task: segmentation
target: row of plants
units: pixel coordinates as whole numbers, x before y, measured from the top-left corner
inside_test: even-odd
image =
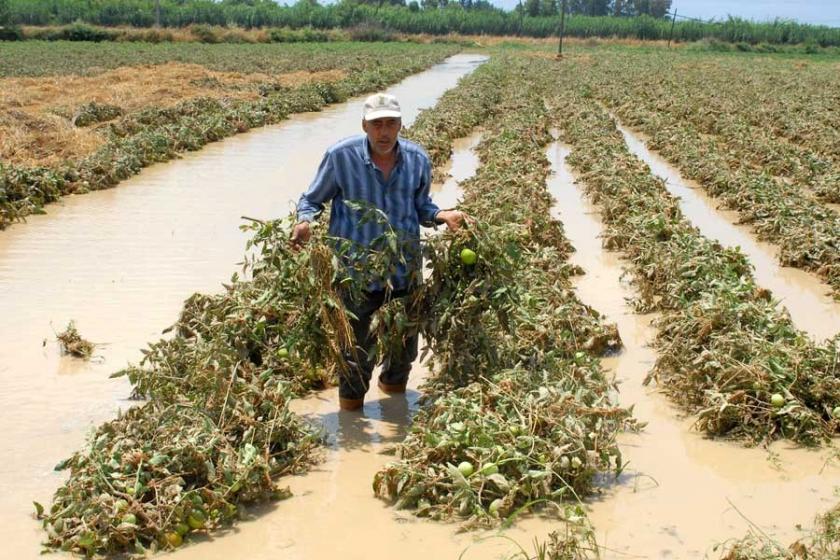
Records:
[[[673,57],[665,64],[634,55],[622,55],[622,64],[614,60],[604,61],[609,70],[621,68],[621,73],[610,77],[611,90],[619,89],[631,99],[636,111],[667,115],[667,122],[682,123],[687,133],[714,135],[719,141],[717,148],[731,168],[746,164],[755,170],[790,179],[813,190],[818,198],[830,202],[840,202],[840,135],[834,123],[834,106],[837,100],[824,93],[838,87],[836,74],[829,64],[805,65],[785,60],[756,61],[740,59],[731,60],[711,59],[699,64],[686,65],[681,57]],[[738,79],[748,70],[749,80]],[[618,97],[613,93],[606,93],[613,102]]]
[[[212,45],[194,42],[147,44],[124,42],[109,44],[86,42],[61,42],[31,41],[3,45],[4,57],[0,58],[0,77],[35,77],[75,75],[92,76],[123,67],[164,64],[174,62],[200,65],[210,70],[222,72],[259,73],[271,75],[299,72],[318,72],[341,68],[351,73],[368,71],[378,66],[394,67],[417,54],[423,55],[436,53],[442,57],[456,52],[455,47],[443,45],[420,45],[409,43],[375,44],[355,42],[333,43],[296,43],[279,46],[263,44],[224,44]]]
[[[840,215],[830,208],[818,202],[796,182],[773,176],[762,167],[749,163],[749,158],[732,146],[699,131],[690,123],[666,111],[656,111],[644,103],[644,96],[628,96],[626,91],[635,89],[627,85],[633,73],[622,72],[606,63],[589,67],[582,65],[578,67],[586,82],[587,92],[605,101],[627,125],[636,128],[649,136],[647,143],[680,169],[685,176],[698,181],[710,195],[720,198],[724,205],[739,212],[742,222],[749,223],[758,236],[779,246],[779,260],[784,265],[800,268],[816,273],[833,288],[836,296],[840,297]],[[827,198],[833,198],[837,191],[836,168],[832,166],[821,175],[814,188],[822,189]],[[681,114],[686,112],[685,108],[674,111]],[[741,145],[747,145],[749,140],[745,139]]]
[[[837,375],[840,336],[817,346],[793,326],[788,316],[767,291],[756,285],[747,259],[738,249],[727,249],[701,235],[683,216],[676,200],[640,160],[631,155],[610,114],[593,99],[587,78],[574,65],[564,64],[554,76],[570,87],[550,98],[557,124],[573,150],[568,161],[579,174],[585,189],[599,207],[606,225],[605,246],[625,254],[640,295],[635,303],[641,312],[659,311],[657,346],[660,355],[647,380],[655,379],[671,398],[697,417],[696,427],[710,435],[733,437],[752,444],[784,437],[810,446],[826,442],[840,430],[840,382]]]
[[[545,81],[533,80],[531,62],[525,57],[496,57],[491,63],[501,98],[495,111],[482,124],[484,141],[478,147],[481,164],[475,176],[463,183],[464,199],[458,206],[480,221],[464,231],[433,237],[426,244],[431,271],[417,300],[408,304],[409,324],[430,341],[432,375],[423,386],[424,402],[406,439],[396,447],[397,458],[374,476],[374,493],[397,507],[411,509],[415,515],[442,520],[459,519],[465,527],[496,525],[526,511],[556,507],[568,530],[551,535],[549,558],[586,558],[596,549],[579,501],[594,491],[596,475],[620,472],[624,465],[615,439],[619,431],[638,428],[629,411],[615,404],[615,386],[600,367],[599,357],[620,348],[620,339],[614,325],[605,325],[597,312],[579,301],[571,288],[570,277],[581,272],[566,260],[572,250],[559,223],[550,217],[552,201],[544,185],[550,168],[543,149],[552,139],[548,130],[549,117],[543,102]],[[441,102],[417,121],[411,132],[416,137],[435,135],[433,131],[454,130],[477,120],[462,101],[472,95],[468,90]]]
[[[320,110],[325,104],[343,101],[352,96],[380,89],[410,74],[427,67],[453,52],[453,47],[438,46],[418,47],[413,57],[385,64],[370,64],[366,70],[336,81],[312,82],[291,88],[269,83],[261,87],[261,96],[257,101],[243,100],[200,98],[184,101],[171,108],[148,108],[128,114],[102,128],[102,132],[107,138],[105,144],[93,154],[78,161],[72,161],[56,168],[0,165],[0,229],[33,213],[42,212],[45,205],[65,195],[112,187],[152,163],[172,159],[182,152],[199,149],[206,144],[249,129],[279,122],[292,113]]]
[[[374,25],[362,24],[344,29],[319,29],[308,26],[299,28],[281,27],[270,27],[255,29],[230,28],[223,26],[213,26],[206,24],[194,24],[184,28],[145,28],[123,27],[118,28],[95,26],[77,21],[71,24],[60,26],[33,26],[6,28],[0,32],[0,40],[15,41],[29,40],[48,41],[97,42],[138,42],[151,43],[187,41],[215,44],[220,43],[268,43],[376,41],[386,41],[409,40],[420,43],[420,36],[399,37],[396,33]],[[443,37],[438,41],[446,41]]]

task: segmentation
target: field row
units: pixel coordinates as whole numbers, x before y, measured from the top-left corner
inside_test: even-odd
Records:
[[[544,187],[549,167],[542,148],[552,140],[541,92],[529,79],[528,60],[501,58],[488,63],[475,74],[493,72],[493,82],[502,96],[492,115],[482,123],[484,140],[478,147],[481,163],[475,176],[462,184],[465,196],[461,207],[482,221],[469,233],[432,240],[433,254],[447,253],[448,259],[435,259],[425,290],[430,318],[420,324],[421,332],[431,341],[433,376],[423,387],[428,403],[415,418],[410,434],[396,449],[399,460],[384,467],[373,482],[377,494],[424,517],[461,520],[468,526],[497,524],[500,520],[553,501],[571,501],[563,510],[570,532],[552,534],[549,558],[565,558],[574,551],[582,557],[592,548],[591,535],[582,520],[577,501],[592,492],[595,474],[621,470],[621,455],[615,441],[616,434],[635,425],[627,412],[616,405],[611,395],[614,388],[599,365],[598,356],[621,345],[614,326],[603,325],[597,313],[580,302],[571,289],[570,276],[577,272],[567,261],[569,247],[559,223],[548,216],[552,201]],[[414,127],[415,135],[453,121],[471,121],[463,112],[463,84]],[[471,246],[480,256],[476,266],[453,272],[459,246]]]
[[[718,83],[732,74],[731,61],[706,61],[706,66],[690,64],[691,60],[677,57],[663,70],[654,71],[649,63],[636,55],[596,62],[569,60],[577,69],[580,83],[588,95],[604,101],[629,126],[635,127],[649,136],[649,145],[678,167],[685,176],[698,181],[712,196],[719,197],[727,207],[738,211],[743,222],[750,224],[759,237],[779,246],[781,264],[811,271],[823,278],[840,298],[840,214],[813,199],[833,201],[840,195],[840,167],[834,156],[810,151],[805,138],[801,147],[784,138],[777,138],[750,122],[761,122],[756,107],[791,118],[798,113],[782,103],[769,101],[763,105],[746,105],[732,100],[750,98],[769,79],[754,78],[759,83],[742,86],[724,86]],[[835,79],[826,64],[803,75],[796,89],[801,105],[824,118],[810,122],[803,116],[803,126],[808,126],[815,138],[836,132],[836,117],[820,93],[822,82]],[[777,72],[793,71],[779,61],[765,64]],[[705,70],[704,77],[710,77],[710,84],[700,85],[697,66]],[[786,91],[778,87],[770,88],[781,98],[787,98]],[[742,71],[746,73],[748,61],[740,61]]]

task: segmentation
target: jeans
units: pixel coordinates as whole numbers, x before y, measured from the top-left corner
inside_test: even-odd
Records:
[[[339,397],[346,399],[362,399],[368,390],[375,363],[373,356],[368,354],[376,342],[375,337],[370,331],[371,320],[374,313],[388,301],[409,295],[410,290],[398,290],[390,293],[387,299],[385,290],[366,292],[361,301],[353,302],[345,299],[344,306],[358,318],[350,320],[356,343],[356,356],[348,352],[344,356],[350,367],[346,375],[339,375]],[[418,336],[416,333],[406,338],[404,346],[397,351],[385,356],[382,363],[382,370],[379,378],[382,383],[390,385],[400,385],[406,383],[413,362],[418,354]]]

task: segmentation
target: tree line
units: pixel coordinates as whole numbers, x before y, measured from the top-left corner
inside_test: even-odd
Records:
[[[270,0],[159,0],[160,26],[173,28],[201,24],[250,28],[331,29],[349,29],[361,26],[375,27],[394,32],[442,35],[453,33],[476,35],[521,35],[535,37],[557,36],[560,0],[521,0],[514,10],[506,11],[492,5],[486,0],[341,0],[336,4],[322,5],[315,0],[300,0],[291,6],[282,6]],[[565,34],[574,37],[612,37],[648,40],[667,40],[672,34],[672,23],[667,14],[672,0],[568,0]],[[0,0],[0,24],[43,26],[81,22],[103,26],[152,27],[156,22],[155,0]],[[706,22],[676,20],[672,37],[678,41],[696,41],[709,38],[748,45],[767,44],[811,44],[821,46],[840,46],[840,29],[781,20],[760,23],[735,18]]]

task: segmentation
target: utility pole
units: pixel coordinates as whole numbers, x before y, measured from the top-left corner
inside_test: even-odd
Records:
[[[668,44],[668,48],[670,48],[674,30],[676,17],[677,17],[677,11],[675,8],[672,20],[672,24],[670,32]]]
[[[561,8],[560,21],[559,38],[558,57],[562,57],[562,50],[563,44],[564,30],[566,7],[566,0],[562,0]]]
[[[524,13],[524,9],[522,4],[522,0],[519,0],[519,18],[517,35],[519,38],[522,34],[523,22]]]
[[[160,29],[160,0],[155,0],[155,26]]]

